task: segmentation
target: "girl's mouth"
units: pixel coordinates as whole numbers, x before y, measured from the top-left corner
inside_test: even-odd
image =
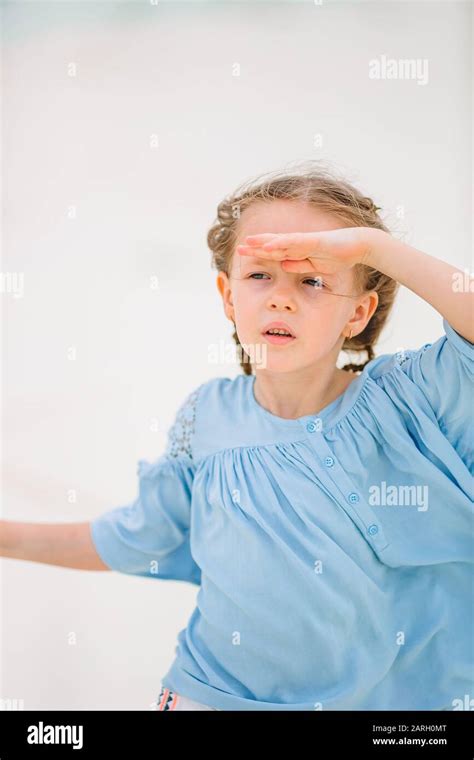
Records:
[[[267,332],[261,333],[267,341],[272,344],[277,345],[284,345],[296,339],[291,335],[287,335],[271,334]]]

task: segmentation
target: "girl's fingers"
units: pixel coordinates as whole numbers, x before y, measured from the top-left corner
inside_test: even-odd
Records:
[[[315,271],[311,263],[308,259],[300,260],[293,260],[285,259],[281,261],[281,267],[284,271],[296,273],[311,273]]]
[[[252,257],[269,259],[270,260],[280,260],[288,257],[284,250],[268,251],[262,248],[258,247],[252,247],[244,245],[238,245],[236,248],[236,252],[242,255],[252,256]],[[294,254],[296,258],[302,258],[301,253],[298,257],[298,254]]]
[[[320,233],[289,233],[287,234],[274,235],[273,238],[267,241],[262,241],[262,246],[264,250],[269,250],[285,249],[289,251],[293,250],[297,250],[308,255],[317,251],[321,243],[321,237]]]
[[[308,258],[302,260],[290,260],[286,259],[281,261],[281,267],[284,271],[296,273],[308,273],[306,274],[316,273],[319,275],[328,275],[337,273],[342,266],[326,259]]]
[[[272,260],[302,260],[306,259],[318,261],[322,258],[331,260],[337,269],[352,266],[357,263],[364,263],[370,246],[370,242],[366,228],[356,227],[314,232],[276,233],[265,233],[247,236],[244,241],[243,245],[237,247],[243,255],[254,255]]]
[[[313,237],[314,233],[260,233],[262,234],[246,236],[243,242],[247,245],[256,247],[277,248],[285,248],[285,247],[307,243],[310,238]]]
[[[269,233],[263,233],[258,235],[252,235],[246,237],[243,244],[237,246],[237,250],[244,255],[255,255],[259,257],[278,260],[283,258],[300,260],[312,256],[316,255],[317,251],[322,249],[322,238],[321,233],[281,233],[277,234]],[[276,254],[273,256],[268,256],[268,254]]]
[[[279,250],[267,251],[261,248],[252,248],[244,245],[240,245],[236,247],[236,252],[241,255],[254,257],[264,259],[271,261],[281,261],[281,266],[285,271],[299,273],[297,272],[306,273],[317,272],[321,274],[332,274],[347,266],[347,264],[338,262],[329,256],[307,256],[298,249],[294,251],[284,250]]]
[[[330,257],[310,257],[299,249],[294,251],[286,250],[275,250],[269,251],[259,248],[252,248],[240,245],[236,247],[237,254],[273,261],[281,261],[282,265],[285,264],[284,268],[288,271],[299,272],[308,272],[317,271],[319,267],[323,267],[320,271],[326,273],[332,273],[337,265]]]
[[[265,243],[269,242],[272,239],[278,236],[276,233],[262,233],[262,234],[247,236],[244,241],[246,245],[252,246],[256,246],[258,247]]]

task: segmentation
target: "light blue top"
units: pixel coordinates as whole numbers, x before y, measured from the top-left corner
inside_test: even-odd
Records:
[[[418,349],[379,356],[370,362],[341,396],[317,413],[296,419],[283,419],[262,408],[253,395],[254,376],[219,377],[199,385],[184,401],[170,430],[166,452],[153,463],[138,461],[139,493],[133,504],[108,511],[92,522],[93,541],[102,559],[112,570],[160,579],[176,579],[200,585],[195,608],[185,629],[179,632],[175,659],[162,681],[163,685],[203,704],[225,710],[453,710],[474,691],[473,558],[473,377],[474,347],[443,320],[444,336]]]

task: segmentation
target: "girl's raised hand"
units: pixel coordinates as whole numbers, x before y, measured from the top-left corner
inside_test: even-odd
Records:
[[[243,244],[236,246],[237,253],[258,258],[281,261],[282,269],[289,272],[318,272],[322,274],[331,274],[353,266],[358,263],[367,265],[375,235],[384,232],[375,228],[359,227],[351,227],[317,232],[271,233],[263,233],[246,237]]]

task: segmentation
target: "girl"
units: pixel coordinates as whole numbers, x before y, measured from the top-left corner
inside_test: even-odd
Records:
[[[139,495],[133,504],[106,512],[90,523],[93,544],[105,568],[141,576],[185,580],[200,586],[195,609],[178,638],[175,660],[163,678],[155,709],[274,710],[453,710],[472,690],[473,665],[472,564],[472,453],[471,422],[474,326],[472,321],[473,295],[459,270],[391,237],[371,199],[331,173],[312,167],[300,173],[275,175],[242,187],[222,202],[208,238],[226,317],[233,322],[243,373],[234,378],[218,377],[193,388],[177,412],[165,453],[152,463],[138,462]],[[390,312],[400,282],[428,302],[442,315],[444,334],[432,344],[375,357],[374,347]],[[335,366],[341,350],[367,351],[366,363]]]

